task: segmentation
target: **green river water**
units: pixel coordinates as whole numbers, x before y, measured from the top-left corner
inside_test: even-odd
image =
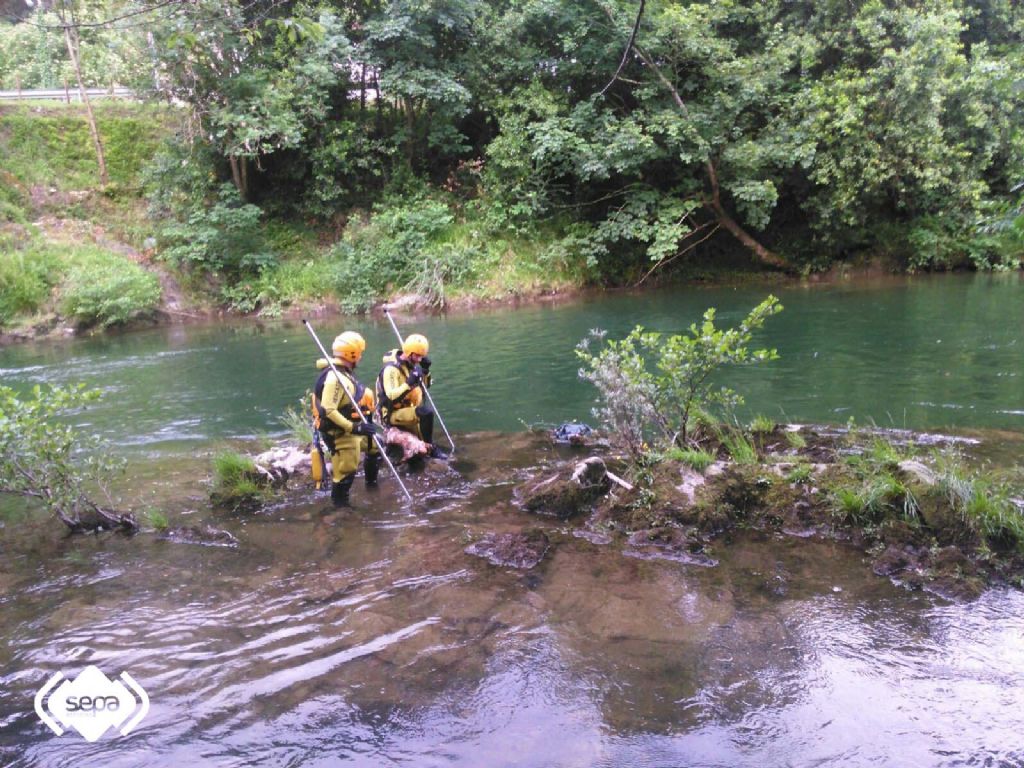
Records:
[[[525,515],[518,506],[516,484],[562,450],[524,427],[590,419],[593,391],[578,376],[573,347],[593,327],[620,338],[635,325],[680,332],[713,305],[723,326],[736,322],[768,293],[767,288],[694,288],[455,316],[399,320],[402,330],[430,337],[437,404],[460,449],[448,470],[405,476],[417,502],[406,506],[390,479],[375,494],[356,484],[354,512],[325,511],[325,498],[304,487],[260,513],[225,513],[209,508],[209,457],[227,442],[252,447],[256,435],[281,433],[279,415],[313,384],[316,350],[300,323],[251,321],[169,327],[111,337],[24,345],[0,350],[0,382],[12,386],[81,381],[106,391],[102,403],[76,419],[79,426],[101,433],[130,461],[123,489],[132,507],[163,509],[175,525],[210,523],[237,536],[237,548],[172,543],[148,534],[67,537],[52,524],[22,517],[10,504],[0,533],[0,763],[7,766],[911,766],[1024,766],[1024,595],[999,588],[966,605],[903,589],[871,573],[861,555],[839,543],[747,532],[715,547],[716,567],[625,556],[619,545],[569,525]],[[909,278],[773,288],[786,307],[757,338],[782,356],[771,364],[730,372],[728,383],[748,397],[742,416],[761,413],[783,421],[865,424],[968,434],[990,454],[1015,459],[1024,429],[1024,307],[1020,275]],[[147,691],[152,707],[134,732],[87,741],[72,729],[57,737],[34,712],[35,693],[58,671],[71,680],[89,663],[113,678],[125,670]],[[464,551],[482,535],[543,527],[553,545],[540,565],[527,572],[497,567]],[[369,344],[362,377],[368,382],[395,337],[385,320],[313,320],[325,343],[347,326],[363,332]]]

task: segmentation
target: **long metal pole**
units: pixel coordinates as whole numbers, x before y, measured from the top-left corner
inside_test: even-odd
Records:
[[[421,384],[421,387],[441,427],[445,434],[453,453],[456,451],[456,447],[436,407],[427,387]],[[384,312],[388,319],[398,339],[400,346],[404,344],[404,340],[395,323],[388,309],[385,307]]]
[[[387,464],[409,502],[413,501],[412,497],[387,454],[384,446],[375,433],[372,438],[376,444],[381,456]],[[304,319],[302,321],[337,378],[339,385],[344,389],[341,375],[335,367],[332,361],[332,357],[328,354],[308,321]],[[369,423],[359,404],[353,401],[353,406],[363,423]]]

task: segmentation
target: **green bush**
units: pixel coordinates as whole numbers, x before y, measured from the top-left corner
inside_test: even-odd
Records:
[[[258,206],[243,202],[234,186],[228,183],[220,186],[215,201],[194,203],[184,220],[172,223],[162,230],[161,238],[166,247],[162,254],[167,259],[205,271],[222,272],[234,277],[250,274],[255,274],[278,263],[276,256],[268,252],[259,225],[263,213]]]
[[[65,266],[56,250],[35,242],[23,243],[11,243],[9,251],[0,240],[0,310],[0,325],[6,325],[12,322],[16,317],[30,315],[38,311],[49,299],[52,289],[60,280]]]
[[[604,332],[595,330],[577,346],[577,357],[584,363],[579,374],[597,387],[601,407],[595,412],[609,431],[634,459],[647,451],[648,437],[665,445],[685,446],[692,433],[697,414],[716,406],[727,412],[742,403],[742,398],[730,389],[717,386],[713,376],[727,366],[771,361],[779,357],[774,349],[751,349],[750,341],[767,319],[782,310],[777,298],[770,295],[735,328],[721,330],[715,327],[715,308],[709,308],[704,314],[702,324],[692,323],[688,334],[667,335],[637,327],[621,341],[606,340]],[[753,447],[743,435],[736,433],[728,450],[737,462],[755,459]],[[594,341],[602,345],[596,353],[590,350]]]
[[[32,251],[0,251],[0,325],[7,325],[17,316],[31,314],[39,309],[50,295],[51,285],[45,264],[35,256],[40,252]]]
[[[62,287],[62,311],[81,326],[97,326],[104,327],[125,322],[150,312],[157,306],[161,295],[160,284],[156,277],[146,272],[139,266],[119,256],[95,247],[74,250],[73,262],[65,276]]]
[[[412,285],[425,268],[425,255],[454,221],[454,217],[445,202],[421,197],[403,203],[379,208],[369,223],[353,229],[348,239],[338,243],[328,255],[332,286],[346,311],[362,311],[369,308],[380,295]],[[444,280],[447,274],[443,267],[437,279]],[[433,290],[439,292],[435,284]]]
[[[12,222],[18,224],[26,224],[25,210],[26,204],[24,196],[18,188],[13,178],[5,178],[5,174],[0,171],[0,222]]]

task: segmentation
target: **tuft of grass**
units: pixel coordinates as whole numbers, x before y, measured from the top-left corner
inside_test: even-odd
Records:
[[[715,461],[716,457],[714,453],[699,449],[685,449],[674,447],[665,453],[665,458],[685,465],[701,473],[702,473]]]
[[[845,521],[853,524],[866,526],[876,524],[889,517],[901,517],[906,520],[913,521],[917,519],[920,511],[920,505],[910,488],[892,474],[883,472],[869,477],[856,484],[835,489],[832,495],[833,509],[836,514]]]
[[[998,485],[983,477],[970,477],[956,459],[946,459],[939,475],[938,486],[950,505],[961,517],[965,524],[973,530],[992,548],[1002,550],[1018,549],[1024,551],[1024,511],[1013,502],[1007,487]]]
[[[308,446],[312,444],[313,438],[313,430],[308,408],[310,401],[310,393],[308,392],[298,400],[298,406],[290,406],[286,408],[279,421],[288,431],[292,441],[302,446]]]
[[[146,521],[150,525],[155,529],[159,531],[167,530],[169,523],[167,516],[162,511],[151,509],[144,512],[143,516]]]
[[[867,505],[867,500],[859,489],[851,487],[839,487],[832,492],[831,500],[834,514],[844,521],[856,523],[864,521],[864,516]]]
[[[792,469],[787,476],[787,482],[794,484],[810,484],[812,477],[812,469],[810,465],[804,464],[800,464]]]
[[[778,424],[775,421],[764,415],[758,414],[753,418],[748,427],[751,433],[756,435],[761,434],[768,434],[774,431]]]
[[[254,462],[249,458],[233,451],[227,450],[216,455],[213,460],[214,477],[217,490],[221,493],[231,497],[252,495],[260,493],[260,487],[255,480],[256,470]]]
[[[806,447],[807,443],[806,440],[800,432],[786,430],[785,437],[787,442],[790,447],[798,450]]]
[[[740,464],[753,464],[757,462],[757,453],[755,447],[748,437],[740,432],[732,432],[723,437],[723,444],[735,463]]]

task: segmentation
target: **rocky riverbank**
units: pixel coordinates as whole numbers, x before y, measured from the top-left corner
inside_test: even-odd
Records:
[[[653,459],[641,466],[628,465],[595,435],[582,444],[553,446],[549,434],[533,436],[543,461],[516,479],[510,503],[523,513],[521,530],[476,532],[464,551],[498,566],[528,570],[539,565],[564,536],[583,537],[597,544],[619,547],[625,556],[676,561],[695,567],[716,567],[718,554],[741,531],[755,531],[765,536],[839,540],[863,552],[867,569],[909,589],[924,589],[949,599],[972,599],[991,585],[1024,586],[1021,500],[970,469],[970,455],[978,443],[964,438],[906,433],[786,426],[756,436],[756,460],[740,462],[728,458],[722,445],[714,447],[714,461],[699,469],[673,458]],[[304,452],[297,448],[256,457],[267,484],[280,484],[283,475],[305,478]],[[486,471],[475,482],[485,492],[496,482],[507,483],[507,475],[489,480]]]
[[[949,466],[948,456],[971,446],[963,439],[917,435],[886,435],[795,427],[779,427],[759,439],[757,461],[740,463],[721,456],[701,470],[669,458],[632,471],[639,479],[629,487],[601,470],[607,466],[625,474],[627,468],[613,457],[568,460],[549,468],[550,474],[520,488],[523,510],[578,523],[582,535],[620,544],[628,556],[674,560],[697,566],[714,567],[717,550],[728,545],[733,532],[750,528],[771,536],[820,537],[842,540],[864,552],[868,568],[910,589],[924,589],[951,599],[971,599],[995,583],[1022,586],[1024,559],[1020,535],[1022,502],[963,469]],[[914,446],[926,448],[929,457],[914,457]]]

